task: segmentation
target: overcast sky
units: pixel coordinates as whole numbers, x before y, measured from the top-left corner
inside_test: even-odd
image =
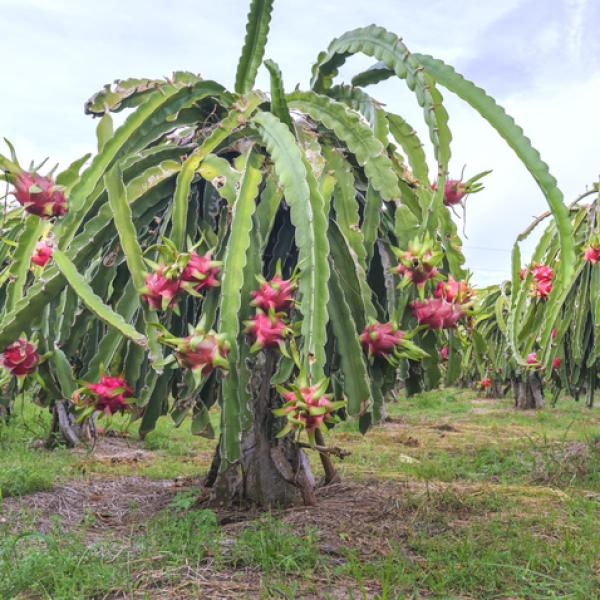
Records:
[[[493,95],[516,119],[549,164],[568,200],[580,193],[599,176],[600,121],[596,109],[600,92],[600,0],[504,0],[497,2],[477,0],[303,0],[276,0],[266,56],[280,63],[287,89],[308,84],[312,62],[330,40],[349,29],[375,22],[399,34],[411,50],[440,57]],[[10,139],[25,160],[49,157],[64,164],[95,148],[95,123],[83,113],[83,102],[104,84],[128,76],[161,77],[175,70],[190,70],[231,87],[243,38],[248,0],[0,0],[2,83],[0,90],[0,135]],[[546,209],[545,201],[532,179],[497,134],[468,107],[446,93],[453,138],[451,175],[457,177],[466,164],[465,177],[487,168],[495,169],[482,193],[472,196],[468,203],[465,250],[476,283],[483,285],[508,277],[512,242],[533,217]],[[368,90],[405,118],[426,138],[419,109],[402,81],[392,80]],[[353,57],[341,73],[340,82],[373,61]],[[266,72],[259,72],[258,87],[269,89]]]

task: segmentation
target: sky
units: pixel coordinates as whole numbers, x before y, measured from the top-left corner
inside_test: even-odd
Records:
[[[288,91],[298,84],[306,89],[316,56],[333,38],[350,29],[375,23],[399,34],[410,50],[442,58],[497,99],[524,129],[554,174],[568,202],[589,187],[600,177],[600,121],[595,110],[600,94],[600,0],[504,0],[496,2],[477,0],[313,0],[276,0],[266,55],[280,64]],[[0,136],[12,140],[24,162],[46,158],[64,165],[95,148],[95,122],[83,113],[83,103],[105,84],[118,78],[168,76],[173,70],[190,70],[232,88],[244,32],[249,0],[105,0],[0,0],[2,79],[0,86]],[[465,254],[475,282],[482,287],[510,276],[510,250],[516,237],[534,217],[548,209],[544,197],[529,174],[494,130],[464,103],[446,91],[444,95],[453,137],[450,177],[459,178],[464,167],[465,179],[490,167],[494,172],[485,179],[485,190],[467,199]],[[427,137],[420,110],[403,82],[392,79],[367,91],[408,120],[426,141]],[[349,81],[354,73],[371,65],[373,60],[354,56],[340,72],[339,82]],[[268,90],[268,74],[261,68],[256,85]],[[535,237],[523,244],[523,254],[531,252]]]

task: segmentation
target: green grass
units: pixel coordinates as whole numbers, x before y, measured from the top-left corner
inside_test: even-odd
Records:
[[[268,514],[232,529],[219,526],[214,512],[196,509],[196,493],[192,490],[175,493],[168,507],[126,530],[100,529],[102,535],[89,535],[96,518],[92,513],[80,528],[67,534],[57,524],[45,535],[36,530],[36,516],[24,510],[18,523],[3,520],[0,500],[0,598],[33,597],[60,599],[101,597],[117,593],[151,597],[156,588],[177,595],[182,584],[192,597],[206,595],[201,581],[193,581],[193,573],[249,583],[249,596],[269,598],[461,598],[586,599],[600,596],[600,453],[593,444],[600,433],[600,411],[566,401],[540,412],[514,412],[510,400],[474,403],[472,393],[450,390],[428,393],[387,405],[392,422],[374,429],[365,437],[356,432],[354,424],[345,423],[331,435],[331,443],[353,451],[340,465],[344,478],[390,480],[399,490],[394,510],[403,535],[389,538],[390,551],[383,555],[360,550],[370,540],[353,540],[351,512],[340,553],[330,555],[325,549],[332,541],[313,522],[304,528],[292,528],[278,515]],[[0,488],[2,497],[23,496],[74,479],[133,475],[164,479],[203,474],[210,462],[214,441],[192,436],[186,423],[179,429],[167,418],[141,443],[135,442],[135,424],[129,428],[128,442],[146,452],[140,461],[110,461],[60,448],[50,453],[35,443],[48,431],[49,415],[35,406],[19,407],[11,425],[0,425]],[[127,422],[117,420],[115,428],[127,432]],[[318,457],[310,456],[318,474]],[[211,415],[217,426],[218,413]],[[374,548],[383,540],[373,539]]]

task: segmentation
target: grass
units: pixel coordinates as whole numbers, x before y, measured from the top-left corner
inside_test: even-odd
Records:
[[[331,554],[331,529],[309,525],[292,527],[281,514],[267,514],[243,526],[221,527],[212,511],[196,509],[194,490],[176,492],[167,507],[126,530],[112,531],[109,527],[90,538],[93,514],[77,530],[66,533],[58,521],[43,533],[36,527],[36,515],[27,513],[25,496],[19,523],[3,519],[0,499],[0,597],[86,598],[117,594],[151,598],[154,589],[182,598],[220,595],[220,591],[207,591],[205,580],[230,582],[239,597],[290,598],[471,598],[584,599],[600,597],[600,453],[594,445],[600,430],[600,413],[564,399],[556,408],[526,413],[513,411],[509,401],[475,402],[471,394],[446,389],[388,405],[391,423],[362,436],[347,422],[332,435],[332,442],[353,452],[340,466],[344,478],[368,481],[374,478],[401,486],[393,522],[401,527],[401,534],[372,540],[374,549],[389,541],[389,552],[364,551],[370,540],[354,539],[352,516],[339,533],[344,545]],[[21,496],[85,477],[115,477],[135,475],[164,480],[201,474],[209,464],[214,441],[192,436],[185,424],[177,430],[167,418],[140,444],[129,438],[145,454],[141,460],[112,461],[63,449],[49,452],[35,445],[48,426],[48,415],[30,405],[8,426],[0,424],[0,497]],[[126,432],[126,422],[115,425]],[[319,461],[312,457],[316,472]]]

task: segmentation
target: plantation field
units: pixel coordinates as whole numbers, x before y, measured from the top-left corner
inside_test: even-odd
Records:
[[[344,423],[331,434],[331,443],[353,453],[339,464],[343,481],[318,490],[318,505],[265,514],[210,511],[203,507],[200,480],[209,465],[214,442],[189,435],[186,424],[176,430],[167,418],[142,443],[116,418],[111,433],[98,439],[95,451],[60,449],[50,452],[40,448],[39,438],[49,430],[47,416],[31,405],[20,406],[10,426],[0,426],[0,598],[475,598],[563,598],[589,600],[600,595],[600,410],[586,408],[567,400],[543,411],[514,411],[509,400],[497,401],[479,399],[469,392],[447,390],[431,392],[389,405],[389,421],[363,437]],[[321,473],[314,455],[315,473]]]

